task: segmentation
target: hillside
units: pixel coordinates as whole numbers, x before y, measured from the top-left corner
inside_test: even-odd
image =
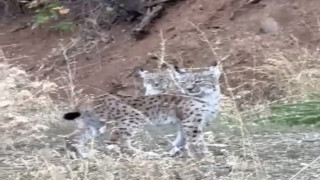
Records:
[[[58,33],[46,27],[33,29],[24,26],[32,20],[32,16],[3,17],[0,22],[0,58],[1,68],[0,91],[3,95],[3,101],[0,105],[3,115],[0,129],[4,131],[0,164],[8,173],[7,179],[107,179],[185,179],[320,179],[319,140],[319,129],[311,127],[288,128],[275,124],[265,124],[252,121],[255,117],[268,112],[269,105],[275,102],[295,100],[314,92],[319,92],[320,86],[320,0],[186,0],[170,4],[160,16],[151,23],[148,35],[140,40],[134,40],[130,35],[132,24],[128,22],[114,25],[110,30],[96,28],[89,23],[80,24],[73,33]],[[208,131],[207,139],[215,153],[207,160],[198,160],[147,159],[119,157],[103,153],[88,161],[64,160],[65,152],[61,150],[62,142],[60,136],[68,133],[73,126],[60,121],[60,116],[64,109],[76,98],[91,94],[97,95],[112,90],[115,86],[123,85],[122,93],[135,94],[141,90],[140,80],[128,76],[136,66],[141,66],[148,70],[154,69],[162,54],[167,62],[176,61],[183,67],[204,67],[216,60],[223,69],[221,84],[224,96],[220,115],[215,125]],[[150,146],[156,146],[151,139],[143,140]],[[6,87],[7,82],[20,84],[12,85],[12,89]],[[22,119],[33,120],[33,116],[37,117],[29,124]],[[38,128],[27,131],[36,124],[40,124]],[[145,173],[145,166],[153,170]],[[23,103],[28,107],[22,108]],[[48,121],[41,122],[42,118]],[[39,137],[43,134],[47,137]]]

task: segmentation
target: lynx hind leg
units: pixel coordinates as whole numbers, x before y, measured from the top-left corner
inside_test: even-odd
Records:
[[[159,154],[151,152],[146,152],[141,149],[137,148],[132,145],[132,138],[134,135],[138,130],[130,130],[127,128],[119,128],[111,131],[110,138],[110,140],[114,142],[118,142],[120,144],[118,144],[120,148],[121,153],[128,152],[131,154],[138,155],[142,155],[145,157],[152,157],[152,158],[156,157],[156,158],[160,157]]]
[[[180,126],[176,137],[176,138],[172,144],[173,144],[173,146],[177,147],[181,147],[185,146],[185,135],[182,128]]]
[[[85,128],[81,129],[78,129],[76,130],[72,133],[66,136],[65,141],[66,150],[70,152],[70,157],[74,159],[77,158],[87,158],[89,154],[90,150],[85,144],[90,140],[92,140],[99,134],[97,130],[92,128]]]
[[[81,137],[83,133],[81,130],[75,130],[74,132],[70,134],[65,137],[65,147],[67,152],[67,156],[72,159],[81,158],[85,158],[87,157],[87,153],[84,151],[86,151],[84,146],[84,142],[82,142],[82,138]]]
[[[180,153],[185,154],[184,149],[185,151],[184,147],[186,142],[185,137],[185,135],[182,128],[180,127],[179,126],[179,130],[177,134],[176,138],[173,142],[172,144],[173,148],[169,151],[169,155],[172,157],[182,154]]]
[[[142,151],[132,146],[131,141],[132,135],[133,137],[133,131],[129,132],[129,129],[127,128],[116,128],[118,129],[113,129],[110,133],[110,141],[111,141],[118,144],[120,148],[121,152],[126,152],[129,150],[135,152],[133,153],[138,153]]]

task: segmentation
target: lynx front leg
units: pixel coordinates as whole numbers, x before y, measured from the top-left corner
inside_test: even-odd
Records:
[[[187,151],[189,157],[199,157],[203,156],[203,152],[200,149],[198,144],[202,141],[201,138],[202,129],[196,124],[183,124],[183,129],[185,133],[186,144],[185,147]],[[199,152],[200,151],[202,152]]]
[[[210,153],[210,152],[204,139],[203,134],[200,134],[199,143],[199,151],[201,152],[205,155],[209,155]]]
[[[176,138],[173,143],[172,142],[173,147],[170,151],[169,154],[172,158],[173,157],[182,152],[183,153],[184,148],[186,141],[184,133],[182,128],[180,127],[179,126],[179,130]]]
[[[129,132],[127,128],[119,128],[117,129],[113,129],[110,134],[110,139],[111,141],[116,143],[120,146],[121,152],[123,152],[129,150],[133,151],[135,153],[139,153],[142,151],[138,149],[134,147],[133,148],[131,141],[132,133]]]
[[[179,127],[179,130],[176,138],[173,143],[173,146],[176,147],[181,147],[185,146],[185,136],[181,127]]]

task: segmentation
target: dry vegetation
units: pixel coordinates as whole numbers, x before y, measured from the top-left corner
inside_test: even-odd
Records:
[[[309,128],[310,132],[303,131],[291,134],[292,130],[282,130],[277,133],[269,133],[280,129],[279,128],[271,130],[272,126],[256,124],[252,121],[255,116],[263,113],[268,114],[267,108],[272,102],[253,107],[248,111],[241,111],[236,108],[237,97],[231,93],[230,98],[224,97],[222,101],[222,110],[218,119],[205,135],[209,147],[213,154],[203,159],[169,158],[165,157],[161,158],[142,156],[133,156],[126,154],[119,154],[117,149],[104,143],[103,137],[93,144],[92,154],[89,159],[72,160],[67,158],[66,153],[63,149],[63,135],[69,133],[74,125],[61,121],[60,116],[64,107],[62,103],[52,101],[48,93],[54,93],[58,86],[48,81],[30,81],[29,77],[23,70],[9,65],[4,61],[1,65],[0,84],[1,96],[1,169],[3,173],[4,179],[143,179],[270,179],[307,178],[315,179],[320,177],[318,150],[320,146],[319,134],[315,133]],[[317,65],[319,51],[309,52],[301,48],[298,48],[289,52],[268,52],[266,59],[269,63],[254,70],[275,76],[279,82],[270,82],[284,87],[285,95],[281,94],[281,101],[286,100],[296,99],[318,89],[318,72],[310,65]],[[137,138],[136,145],[160,154],[169,149],[164,145],[172,136],[165,136],[172,127],[165,127],[160,130],[150,126],[147,132]],[[70,65],[66,77],[66,90],[70,95],[74,94],[72,85],[73,69]],[[225,73],[224,80],[228,88],[228,78]],[[259,130],[260,126],[264,129],[269,126],[270,130]],[[297,60],[293,62],[287,59],[293,58]],[[222,60],[220,66],[224,66]],[[212,52],[216,54],[212,48]]]
[[[202,159],[174,158],[123,154],[119,153],[117,147],[107,145],[105,137],[98,138],[92,145],[92,153],[88,159],[68,159],[64,148],[63,135],[70,133],[74,127],[73,123],[61,121],[61,115],[77,98],[82,97],[75,79],[80,68],[76,69],[75,60],[85,51],[91,52],[101,41],[109,42],[110,37],[105,34],[101,34],[102,29],[94,29],[99,19],[91,14],[87,20],[92,20],[83,24],[84,30],[80,37],[90,37],[86,34],[99,33],[94,35],[99,41],[89,41],[80,38],[62,46],[60,50],[61,56],[66,65],[66,72],[60,72],[58,85],[46,80],[39,81],[31,79],[25,71],[9,64],[9,60],[0,45],[0,128],[1,134],[0,145],[0,179],[60,179],[166,179],[209,180],[213,179],[228,180],[248,179],[252,180],[277,179],[320,179],[320,138],[319,129],[308,126],[290,127],[267,121],[260,118],[270,115],[270,106],[279,102],[294,102],[300,100],[313,93],[319,93],[320,85],[320,51],[319,47],[308,48],[301,46],[299,40],[293,36],[287,40],[282,33],[276,36],[264,36],[245,32],[241,38],[230,40],[228,51],[224,51],[222,43],[219,38],[207,38],[216,34],[202,31],[198,26],[188,23],[197,34],[197,41],[201,41],[201,49],[206,49],[219,63],[224,72],[221,79],[225,95],[221,102],[221,111],[218,117],[204,135],[208,146],[212,154]],[[145,132],[136,137],[135,146],[160,154],[170,149],[168,141],[172,140],[173,128],[168,126],[162,127],[147,127]],[[160,61],[170,57],[177,49],[170,45],[166,46],[165,41],[169,44],[169,40],[162,39],[160,51]],[[53,100],[48,96],[62,89],[68,96],[68,103]],[[253,55],[242,65],[235,60],[244,58],[236,54],[248,54]],[[291,47],[287,47],[284,41],[291,41]],[[15,48],[6,45],[6,49]],[[194,39],[185,38],[188,42]]]

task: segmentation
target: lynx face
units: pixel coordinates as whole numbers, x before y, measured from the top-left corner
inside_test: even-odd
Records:
[[[140,70],[138,73],[143,80],[143,85],[145,89],[145,95],[151,95],[167,93],[169,89],[171,89],[173,85],[169,72],[165,70],[166,71],[153,72],[149,72],[145,70]]]
[[[214,100],[220,97],[220,89],[219,80],[221,73],[218,67],[215,64],[211,66],[197,71],[189,69],[181,69],[176,66],[173,68],[162,71],[152,72],[144,71],[140,71],[139,75],[143,80],[143,85],[146,90],[145,95],[157,94],[168,93],[175,93],[193,96],[203,99]]]
[[[177,70],[175,74],[177,81],[181,87],[185,90],[186,94],[196,97],[201,98],[206,98],[209,96],[216,96],[220,93],[220,89],[219,80],[221,73],[217,66],[210,66],[210,67],[204,70],[199,72],[189,71],[185,70],[177,72]]]

